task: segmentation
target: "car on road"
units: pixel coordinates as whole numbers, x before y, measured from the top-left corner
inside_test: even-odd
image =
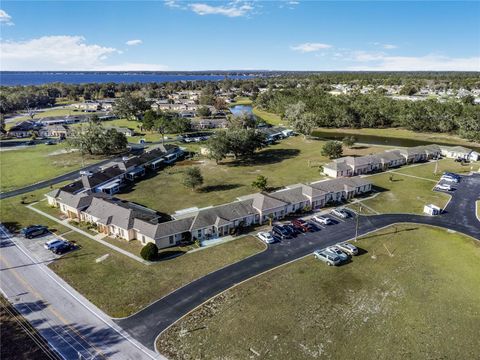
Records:
[[[438,184],[434,187],[439,190],[451,191],[452,189],[451,185],[445,184]]]
[[[280,225],[276,225],[272,227],[272,231],[275,236],[277,236],[282,239],[288,239],[292,237],[292,235],[290,231],[284,226]]]
[[[318,259],[325,262],[326,264],[330,266],[334,265],[335,266],[341,264],[342,261],[339,256],[335,254],[325,250],[317,250],[312,254]]]
[[[345,219],[349,217],[349,213],[344,209],[343,208],[339,208],[337,209],[333,209],[331,213],[332,214],[340,218]]]
[[[329,225],[333,223],[331,219],[327,217],[319,215],[317,215],[312,218],[314,221],[324,225]]]
[[[296,219],[292,221],[292,225],[298,230],[301,232],[305,233],[306,232],[313,231],[313,230],[310,224],[308,224],[305,220],[301,219]]]
[[[50,250],[54,253],[58,255],[60,255],[65,253],[74,249],[74,245],[72,243],[65,241],[63,241],[63,242],[52,248]]]
[[[41,225],[32,225],[20,230],[20,233],[26,238],[31,239],[38,236],[44,235],[44,234],[48,233],[48,227]]]
[[[329,246],[331,247],[327,247],[326,250],[337,255],[343,261],[347,261],[349,258],[349,256],[338,247],[336,246]]]
[[[57,246],[58,246],[64,242],[63,240],[57,239],[52,239],[44,244],[44,248],[48,250],[51,250]]]
[[[344,252],[352,256],[354,256],[358,254],[358,248],[355,246],[349,243],[345,242],[346,243],[341,243],[337,244],[337,247]]]
[[[267,244],[271,244],[275,242],[275,240],[271,234],[270,232],[259,232],[257,235],[259,239],[266,243]]]
[[[461,178],[460,175],[456,174],[457,173],[448,172],[444,172],[444,174],[442,175],[447,176],[453,177],[459,179]]]

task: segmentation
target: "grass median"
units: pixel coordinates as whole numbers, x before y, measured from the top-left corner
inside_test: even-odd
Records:
[[[20,149],[4,150],[0,152],[0,191],[8,191],[29,185],[61,175],[99,161],[104,157],[92,156],[83,156],[78,152],[74,152],[68,151],[65,144],[51,145],[40,144],[33,146],[25,147]]]
[[[441,229],[412,225],[399,225],[366,236],[358,241],[365,254],[353,258],[352,262],[340,267],[328,267],[311,256],[277,269],[237,286],[200,307],[163,333],[156,344],[160,352],[171,359],[220,358],[244,359],[251,357],[266,359],[343,359],[413,359],[417,358],[472,359],[478,355],[478,335],[480,327],[480,247],[478,242],[470,238]]]
[[[65,238],[78,244],[80,249],[69,254],[49,265],[51,269],[106,313],[113,317],[124,317],[132,314],[172,291],[208,273],[258,252],[262,251],[265,247],[260,241],[252,237],[244,237],[219,245],[179,256],[169,260],[164,260],[148,266],[131,259],[77,233],[72,232],[65,235]]]

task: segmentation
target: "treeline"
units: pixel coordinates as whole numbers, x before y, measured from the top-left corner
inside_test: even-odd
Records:
[[[476,106],[466,102],[462,103],[457,101],[441,102],[435,100],[415,101],[417,102],[396,100],[377,94],[360,94],[340,96],[332,95],[320,89],[304,89],[300,88],[281,91],[270,91],[260,94],[255,101],[255,105],[262,109],[279,114],[288,121],[301,133],[308,134],[316,127],[382,128],[389,127],[403,127],[415,131],[455,133],[470,140],[480,141],[480,106]]]
[[[227,77],[225,80],[213,82],[214,81],[188,81],[160,83],[108,83],[76,84],[54,83],[42,85],[22,86],[0,86],[0,114],[8,114],[17,111],[53,106],[58,99],[74,101],[95,100],[110,98],[118,98],[126,95],[145,98],[163,98],[175,92],[181,91],[206,89],[210,92],[221,90],[227,91],[233,88],[239,89],[239,93],[244,92],[253,92],[254,80],[249,81],[229,79]]]

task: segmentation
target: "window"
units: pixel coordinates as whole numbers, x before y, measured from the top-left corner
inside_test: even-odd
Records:
[[[174,236],[172,235],[170,236],[169,237],[169,243],[172,244],[174,243]]]
[[[146,236],[142,235],[142,244],[145,244],[146,239],[145,241],[145,237]]]

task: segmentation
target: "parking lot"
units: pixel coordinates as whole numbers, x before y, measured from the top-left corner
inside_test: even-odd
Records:
[[[51,251],[44,248],[44,244],[51,240],[58,239],[65,240],[60,236],[58,236],[52,233],[48,233],[45,235],[40,236],[30,239],[26,238],[20,235],[15,236],[14,241],[20,245],[24,249],[35,259],[39,262],[43,262],[47,263],[58,259],[62,255],[56,255]]]

